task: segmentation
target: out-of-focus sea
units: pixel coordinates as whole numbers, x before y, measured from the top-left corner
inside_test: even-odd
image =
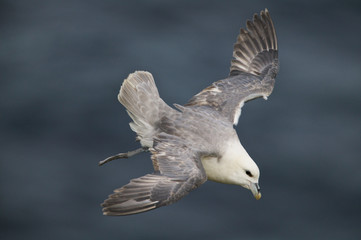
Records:
[[[361,234],[361,5],[359,1],[168,1],[93,0],[87,1],[29,1],[5,0],[0,3],[0,239],[229,239],[361,239]],[[146,70],[152,72],[162,98],[169,104],[183,104],[195,94],[215,81],[227,76],[234,43],[240,27],[244,27],[247,19],[267,7],[271,13],[278,36],[280,69],[274,90],[268,101],[258,100],[248,102],[243,108],[237,130],[242,143],[261,170],[262,200],[256,201],[249,191],[240,187],[208,182],[176,204],[138,215],[123,217],[107,217],[102,215],[100,204],[113,190],[127,183],[131,179],[153,171],[149,155],[145,153],[129,159],[119,160],[98,168],[98,161],[117,153],[135,149],[139,146],[128,124],[130,119],[116,97],[123,79],[136,70]]]

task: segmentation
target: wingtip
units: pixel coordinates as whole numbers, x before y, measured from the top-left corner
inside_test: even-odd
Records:
[[[234,45],[233,56],[232,62],[231,60],[230,76],[236,75],[240,72],[247,72],[258,76],[277,58],[277,53],[278,49],[277,44],[277,38],[274,26],[271,17],[267,8],[261,10],[259,14],[255,13],[253,16],[253,20],[247,20],[246,25],[247,29],[241,29],[236,42]]]
[[[269,14],[269,11],[267,7],[263,10],[260,11],[263,12],[266,14]]]
[[[265,12],[266,16],[270,18],[270,13],[268,9],[269,8],[265,8]]]

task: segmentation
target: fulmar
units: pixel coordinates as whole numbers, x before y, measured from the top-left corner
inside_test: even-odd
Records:
[[[130,157],[141,152],[150,152],[154,169],[153,173],[132,180],[121,188],[116,189],[102,204],[104,215],[127,215],[140,213],[171,204],[179,200],[208,180],[226,184],[235,184],[250,190],[257,200],[261,198],[259,183],[260,172],[258,167],[243,147],[233,126],[237,125],[241,112],[242,107],[246,102],[259,97],[266,99],[272,92],[279,66],[277,40],[273,23],[268,10],[266,9],[258,14],[254,14],[252,21],[248,20],[246,24],[246,29],[241,29],[234,47],[229,76],[224,79],[217,81],[194,96],[184,105],[174,104],[175,109],[166,104],[160,97],[151,72],[137,71],[131,74],[124,80],[118,95],[118,100],[126,109],[132,120],[130,127],[135,132],[142,148],[125,153],[120,153],[99,162],[99,166],[114,159]]]

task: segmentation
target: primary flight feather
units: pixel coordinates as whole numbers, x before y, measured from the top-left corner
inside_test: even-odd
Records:
[[[269,13],[267,9],[259,14],[255,14],[252,21],[247,21],[247,29],[241,29],[234,47],[229,76],[212,84],[190,99],[188,103],[183,106],[175,105],[177,109],[171,108],[160,97],[152,75],[145,71],[137,71],[131,74],[124,81],[119,92],[118,99],[133,120],[130,124],[131,129],[136,133],[142,147],[134,151],[118,154],[101,161],[100,165],[118,158],[126,158],[143,151],[150,151],[154,169],[153,173],[132,180],[127,185],[115,190],[102,205],[104,215],[129,215],[143,212],[174,203],[204,183],[207,179],[222,183],[239,185],[250,190],[257,200],[261,197],[260,188],[258,183],[260,173],[256,164],[248,154],[241,144],[233,125],[237,125],[241,110],[245,102],[260,97],[267,99],[273,89],[278,68],[278,49],[275,29]]]

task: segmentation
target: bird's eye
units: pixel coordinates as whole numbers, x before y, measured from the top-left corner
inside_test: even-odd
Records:
[[[253,177],[253,176],[249,170],[244,171],[246,172],[246,173],[249,177]]]

